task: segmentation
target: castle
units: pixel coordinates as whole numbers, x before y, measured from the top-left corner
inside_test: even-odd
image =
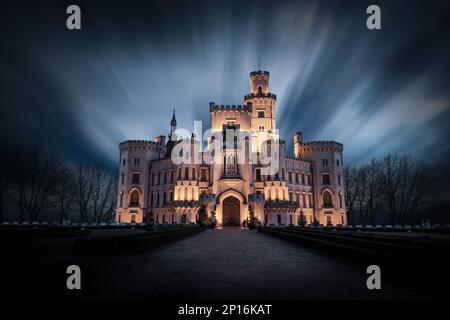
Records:
[[[236,106],[209,104],[211,135],[207,140],[208,148],[220,140],[215,136],[229,131],[246,136],[240,142],[228,143],[220,149],[211,148],[203,151],[201,142],[194,134],[189,138],[177,139],[177,123],[174,110],[171,122],[171,130],[167,140],[165,136],[157,136],[153,141],[143,140],[131,140],[120,143],[120,167],[116,213],[115,218],[117,223],[139,223],[151,220],[158,224],[171,223],[193,223],[197,221],[200,208],[204,209],[208,215],[214,214],[220,226],[238,226],[249,217],[250,210],[264,225],[307,225],[311,224],[334,225],[343,225],[347,223],[344,194],[343,163],[343,145],[334,141],[303,141],[302,133],[298,132],[294,135],[294,157],[287,155],[285,142],[278,138],[276,123],[276,95],[269,91],[269,71],[255,71],[250,73],[250,93],[244,97],[244,105]],[[276,160],[275,170],[267,170],[268,165],[258,158],[264,151]],[[208,153],[211,158],[224,161],[208,162],[203,158]],[[183,157],[182,161],[174,161],[174,155]]]

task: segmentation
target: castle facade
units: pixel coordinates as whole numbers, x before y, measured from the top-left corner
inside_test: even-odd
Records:
[[[306,225],[310,224],[343,225],[347,223],[344,194],[343,161],[343,144],[333,141],[304,141],[301,132],[295,133],[293,156],[287,155],[285,142],[279,138],[276,123],[276,95],[269,91],[269,71],[255,71],[250,73],[250,93],[244,97],[244,104],[239,106],[227,106],[210,103],[210,135],[207,139],[207,147],[203,150],[201,141],[194,135],[177,139],[177,123],[174,112],[171,122],[171,130],[167,140],[165,136],[157,136],[153,141],[143,140],[131,140],[120,143],[120,166],[116,214],[115,219],[117,223],[138,223],[152,221],[158,224],[173,223],[196,223],[200,208],[216,218],[220,226],[239,226],[248,218],[251,211],[264,225]],[[225,142],[230,132],[235,135],[231,143]],[[271,161],[263,161],[262,154],[266,154]]]

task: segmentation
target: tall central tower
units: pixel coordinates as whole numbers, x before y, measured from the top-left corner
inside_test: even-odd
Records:
[[[252,146],[253,151],[258,151],[262,142],[270,138],[276,128],[276,118],[275,114],[276,100],[276,95],[270,92],[269,87],[269,71],[254,71],[250,73],[250,93],[244,97],[244,104],[252,104],[251,129],[254,131],[257,138],[255,142]]]

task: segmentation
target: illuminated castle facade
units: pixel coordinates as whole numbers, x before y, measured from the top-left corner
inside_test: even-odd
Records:
[[[208,215],[214,214],[220,226],[238,226],[249,217],[250,210],[265,225],[305,225],[317,223],[324,225],[343,225],[347,223],[344,194],[343,163],[343,145],[334,141],[304,141],[301,132],[295,133],[293,157],[287,155],[285,142],[278,138],[276,123],[276,97],[269,89],[269,71],[255,71],[250,74],[250,93],[244,97],[244,104],[239,106],[220,106],[211,101],[209,108],[211,133],[223,133],[227,130],[247,134],[241,146],[236,144],[226,145],[220,151],[200,150],[201,142],[193,135],[190,139],[178,140],[175,134],[177,123],[174,112],[171,122],[171,132],[167,140],[165,136],[158,136],[153,141],[135,140],[120,143],[120,167],[116,214],[116,223],[145,222],[151,218],[155,223],[196,223],[200,208],[205,208]],[[275,172],[265,173],[267,165],[250,159],[257,159],[265,143],[269,154],[276,157],[278,165]],[[182,142],[184,157],[192,161],[174,162],[173,157]],[[224,160],[214,163],[204,161],[203,156],[208,152],[216,157]],[[208,139],[208,147],[214,143],[214,137]],[[248,151],[241,158],[239,152],[244,149]]]

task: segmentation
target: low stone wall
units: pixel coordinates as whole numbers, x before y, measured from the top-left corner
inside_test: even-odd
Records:
[[[121,235],[99,238],[80,238],[75,241],[74,252],[78,254],[85,254],[104,255],[122,253],[137,253],[145,251],[181,238],[197,234],[205,230],[206,229],[196,226],[182,226],[175,228],[158,229],[146,231],[144,234],[130,235]]]

